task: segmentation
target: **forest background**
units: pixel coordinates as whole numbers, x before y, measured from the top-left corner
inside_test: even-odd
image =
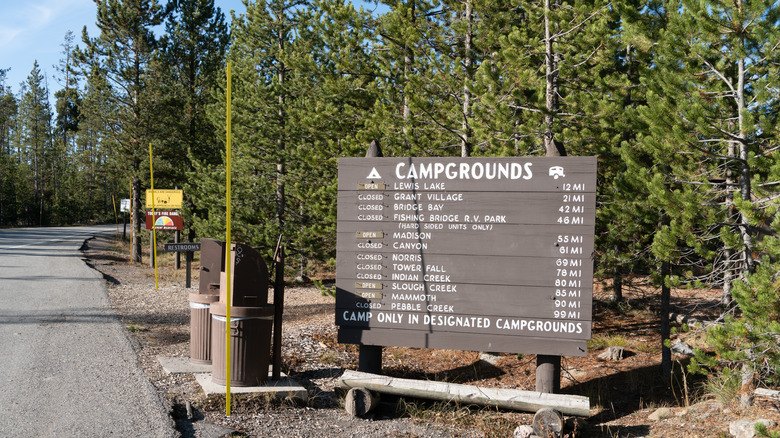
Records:
[[[225,65],[233,65],[233,239],[265,248],[269,257],[280,234],[285,237],[291,268],[303,277],[335,265],[337,158],[363,155],[372,140],[380,144],[385,156],[598,156],[598,181],[595,265],[597,278],[609,284],[618,302],[623,288],[649,278],[662,293],[662,338],[668,339],[669,288],[710,287],[722,289],[723,316],[707,335],[715,355],[698,354],[693,370],[715,370],[746,385],[775,384],[780,362],[780,298],[778,294],[780,163],[778,152],[778,114],[780,103],[780,4],[769,0],[404,0],[379,2],[381,13],[370,13],[343,0],[248,0],[246,13],[232,18],[230,27],[212,0],[96,0],[98,34],[65,34],[53,109],[46,80],[37,62],[18,91],[5,84],[5,71],[0,64],[0,226],[39,226],[114,221],[114,199],[131,197],[133,258],[140,262],[143,191],[149,187],[149,143],[154,149],[155,187],[184,189],[184,215],[192,239],[225,237]],[[165,31],[157,37],[152,29],[161,25]]]

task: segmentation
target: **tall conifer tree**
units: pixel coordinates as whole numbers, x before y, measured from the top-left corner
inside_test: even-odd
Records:
[[[160,139],[162,156],[169,165],[162,168],[167,181],[182,188],[181,181],[188,181],[183,185],[185,200],[184,212],[190,224],[192,215],[204,215],[206,209],[201,201],[197,182],[202,176],[195,169],[195,164],[200,168],[218,163],[221,159],[223,133],[212,124],[207,115],[207,107],[214,103],[214,93],[220,83],[224,83],[223,70],[229,42],[229,32],[223,12],[214,6],[214,0],[178,0],[168,3],[169,14],[165,24],[166,33],[161,42],[158,54],[164,84],[160,98],[166,104],[162,116],[166,121],[167,131]]]
[[[86,48],[78,52],[80,61],[87,65],[86,72],[99,68],[112,90],[110,103],[114,111],[104,114],[107,125],[115,126],[108,132],[115,142],[115,158],[123,172],[130,178],[132,186],[132,259],[139,263],[141,259],[141,225],[144,219],[141,203],[142,183],[148,174],[148,147],[159,127],[156,108],[160,102],[152,99],[154,88],[150,82],[153,56],[157,43],[152,28],[163,23],[164,11],[156,0],[105,0],[97,3],[97,25],[101,35],[90,39],[85,27],[82,38]]]
[[[650,202],[667,217],[653,241],[654,255],[672,267],[672,276],[664,280],[667,285],[705,283],[724,287],[723,304],[729,304],[732,284],[748,282],[757,266],[761,251],[757,239],[770,215],[768,211],[777,192],[773,182],[777,159],[774,148],[777,107],[776,97],[770,91],[776,81],[776,50],[778,42],[778,7],[774,2],[756,1],[734,3],[681,1],[665,3],[669,23],[658,44],[648,82],[648,106],[640,113],[650,133],[643,139],[641,152],[652,158],[652,168],[645,172]],[[743,363],[743,385],[751,387],[757,351],[745,346],[746,359]]]
[[[28,205],[28,223],[36,225],[48,225],[53,193],[54,172],[53,167],[56,161],[52,140],[52,115],[45,78],[36,60],[32,69],[25,82],[19,106],[19,134],[20,146],[23,151],[24,163],[30,169],[33,198],[32,203]]]

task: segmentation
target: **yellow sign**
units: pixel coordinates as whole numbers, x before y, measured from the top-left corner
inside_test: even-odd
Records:
[[[146,190],[146,208],[165,209],[178,209],[182,208],[183,196],[183,190],[162,190],[154,189],[154,207],[152,204],[152,190]]]

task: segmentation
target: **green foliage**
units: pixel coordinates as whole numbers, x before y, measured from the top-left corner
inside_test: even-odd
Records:
[[[756,422],[755,428],[756,436],[762,438],[780,438],[780,431],[769,431],[764,423]]]
[[[335,298],[336,293],[336,289],[335,286],[325,286],[325,284],[320,280],[316,278],[313,278],[313,282],[315,286],[319,289],[320,289],[322,295],[325,296],[330,296]]]

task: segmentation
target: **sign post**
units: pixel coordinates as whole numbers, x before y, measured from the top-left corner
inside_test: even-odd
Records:
[[[124,242],[126,239],[127,213],[131,212],[131,199],[120,199],[120,210],[123,214],[123,234],[122,238]]]
[[[164,244],[164,250],[168,252],[177,252],[175,253],[185,252],[186,268],[186,288],[191,288],[191,264],[193,257],[193,251],[200,251],[200,243],[179,243],[177,242],[172,244]]]
[[[339,160],[336,320],[339,342],[371,346],[388,345],[556,355],[585,356],[591,332],[596,173],[596,157],[514,157],[510,158],[343,158]]]

